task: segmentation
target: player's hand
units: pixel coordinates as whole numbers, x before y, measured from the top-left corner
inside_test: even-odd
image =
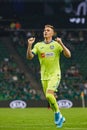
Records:
[[[35,41],[35,37],[32,37],[28,39],[28,45],[31,45],[32,47],[32,45]]]
[[[54,40],[56,41],[60,44],[63,44],[61,38],[58,37]]]

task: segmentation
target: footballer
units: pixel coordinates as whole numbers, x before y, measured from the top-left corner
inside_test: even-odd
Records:
[[[55,33],[55,28],[51,25],[45,25],[43,33],[43,36],[44,40],[35,44],[33,48],[32,47],[32,46],[35,41],[35,37],[32,37],[28,39],[27,57],[30,61],[36,55],[37,55],[40,63],[41,75],[41,80],[44,93],[46,98],[50,105],[50,106],[54,113],[54,123],[58,126],[56,127],[61,128],[63,125],[64,120],[65,122],[65,118],[61,113],[58,104],[55,97],[55,92],[56,92],[60,82],[61,78],[60,60],[60,54],[63,53],[65,57],[69,58],[71,57],[71,53],[69,49],[64,45],[61,39],[62,38],[56,37],[55,41],[54,39],[53,41],[53,37]]]

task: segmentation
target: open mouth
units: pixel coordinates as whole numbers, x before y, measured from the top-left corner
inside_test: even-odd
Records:
[[[47,33],[45,33],[45,36],[47,36]]]

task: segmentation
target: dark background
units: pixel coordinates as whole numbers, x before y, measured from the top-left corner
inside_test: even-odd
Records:
[[[86,10],[86,15],[83,14],[83,8],[81,8],[80,15],[76,15],[77,8],[80,3],[86,1],[84,0],[0,0],[0,25],[2,24],[6,25],[8,24],[12,21],[18,21],[22,24],[22,28],[34,28],[38,29],[43,28],[44,24],[51,24],[56,26],[56,28],[86,28],[87,26],[87,12]],[[76,21],[71,22],[70,23],[70,19],[72,18],[76,19],[74,20]],[[82,23],[82,19],[86,20],[84,21],[86,22]],[[77,19],[78,20],[79,17],[79,22],[76,22]],[[67,9],[69,10],[67,13]]]

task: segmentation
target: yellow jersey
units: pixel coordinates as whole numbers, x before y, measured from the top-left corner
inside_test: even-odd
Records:
[[[38,55],[39,63],[40,61],[41,71],[41,80],[48,80],[53,76],[59,76],[57,77],[61,78],[61,74],[60,63],[60,53],[61,53],[63,49],[61,45],[57,42],[53,40],[51,42],[47,44],[43,41],[39,42],[35,44],[32,50],[32,54],[33,53],[36,55]]]

